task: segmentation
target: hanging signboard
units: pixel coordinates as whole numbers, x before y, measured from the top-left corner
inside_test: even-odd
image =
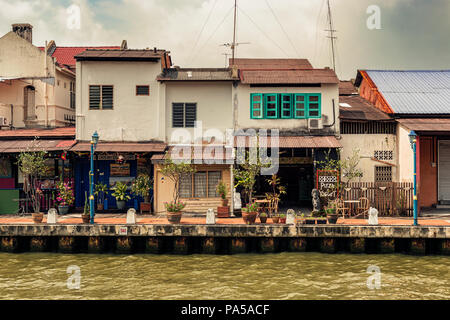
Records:
[[[317,170],[316,185],[317,191],[318,189],[320,193],[320,197],[335,199],[339,194],[339,171],[335,170]]]
[[[94,159],[99,160],[112,160],[114,161],[118,159],[118,156],[115,154],[99,154],[94,156],[97,157]],[[123,160],[128,161],[135,160],[136,158],[137,157],[133,154],[122,154]]]
[[[110,176],[116,176],[121,177],[130,176],[130,164],[128,163],[119,164],[117,163],[111,163],[110,166]]]

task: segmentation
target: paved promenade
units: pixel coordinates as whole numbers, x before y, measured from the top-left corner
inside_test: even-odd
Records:
[[[126,214],[96,214],[95,219],[95,223],[100,224],[126,224]],[[379,217],[379,225],[412,225],[414,220],[410,217]],[[438,217],[436,218],[428,217],[419,218],[419,225],[424,226],[450,226],[450,217]],[[30,215],[22,217],[11,215],[0,216],[0,225],[5,224],[34,224]],[[159,217],[151,215],[137,215],[137,224],[168,224],[167,218],[164,216]],[[80,214],[69,214],[58,217],[58,224],[82,224]],[[196,225],[201,225],[206,224],[206,217],[190,217],[187,215],[182,217],[181,224]],[[367,225],[367,219],[361,219],[339,218],[336,224],[345,225]],[[227,225],[229,224],[234,225],[244,224],[242,217],[236,217],[232,218],[216,218],[216,224]],[[266,224],[272,224],[270,217]],[[43,223],[46,223],[46,217],[44,216]],[[254,223],[259,225],[259,222]]]

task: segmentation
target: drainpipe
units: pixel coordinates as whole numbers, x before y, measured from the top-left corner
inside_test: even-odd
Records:
[[[48,127],[48,102],[47,87],[47,83],[45,80],[44,85],[44,95],[45,113],[45,127]],[[45,77],[48,77],[48,73],[47,56],[47,48],[48,44],[46,40],[45,42],[45,48],[44,53],[45,51],[44,58],[44,63],[45,73]]]
[[[10,113],[11,115],[10,120],[11,118],[10,123],[10,130],[14,129],[13,128],[13,121],[14,119],[13,114],[14,116],[13,108],[13,104],[10,104]]]
[[[329,125],[324,125],[322,126],[328,128],[334,126],[335,126],[336,118],[335,105],[335,101],[336,100],[332,99],[333,109],[333,123]]]
[[[231,211],[230,215],[233,216],[234,216],[234,190],[235,192],[234,185],[234,177],[233,168],[233,164],[231,164],[230,167],[230,193],[231,197],[230,202],[230,211]]]

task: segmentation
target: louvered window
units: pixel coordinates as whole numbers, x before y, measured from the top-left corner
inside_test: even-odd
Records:
[[[113,86],[109,85],[89,85],[89,109],[113,109]]]
[[[148,96],[149,94],[149,86],[147,85],[140,85],[136,86],[136,95],[139,96],[143,95],[144,96]]]
[[[197,103],[172,103],[172,127],[177,128],[188,127],[186,128],[194,127],[195,125],[197,110]]]

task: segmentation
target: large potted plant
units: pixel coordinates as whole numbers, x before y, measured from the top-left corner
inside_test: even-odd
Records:
[[[24,178],[23,189],[26,194],[28,199],[30,199],[32,206],[33,210],[32,217],[34,222],[38,223],[42,222],[44,213],[40,212],[40,199],[42,192],[39,186],[38,179],[40,173],[44,171],[45,167],[45,158],[46,152],[42,151],[36,152],[30,152],[26,151],[20,153],[18,157],[18,162],[17,162],[19,169],[23,174]]]
[[[183,177],[192,175],[196,171],[192,164],[190,163],[178,161],[174,162],[166,153],[166,158],[160,169],[161,174],[169,179],[173,184],[173,190],[172,197],[174,199],[170,202],[166,202],[165,205],[168,221],[171,223],[178,223],[181,221],[182,211],[185,208],[186,204],[179,201],[179,190],[180,182]]]
[[[242,209],[242,217],[245,223],[250,224],[255,222],[258,212],[258,204],[256,203],[252,203],[254,204],[247,204],[247,206]]]
[[[120,181],[116,183],[115,187],[111,188],[115,191],[112,194],[113,198],[114,196],[116,200],[117,207],[119,210],[123,210],[125,208],[126,202],[127,201],[131,199],[131,198],[127,193],[127,185],[124,183]]]
[[[85,201],[84,208],[83,212],[81,216],[82,220],[82,222],[86,224],[90,222],[90,207],[87,192],[86,190],[85,195]]]
[[[109,190],[107,185],[101,182],[99,182],[95,185],[95,189],[94,194],[97,198],[97,209],[101,211],[102,209],[103,211],[104,207],[105,198],[108,194]]]
[[[226,184],[222,181],[221,181],[216,185],[216,189],[217,195],[218,193],[221,198],[221,206],[217,208],[217,213],[218,217],[222,218],[225,217],[229,217],[229,213],[230,209],[228,205],[228,201],[227,196],[228,193]]]
[[[149,194],[151,189],[152,189],[152,180],[149,175],[145,174],[140,174],[133,182],[131,189],[132,193],[143,198],[145,200],[144,201],[140,203],[140,209],[141,213],[144,212],[150,212],[151,210],[151,206]]]
[[[328,223],[332,224],[336,224],[337,220],[338,220],[338,216],[336,212],[336,200],[332,200],[334,201],[329,201],[328,205],[325,211],[327,215],[327,217]]]
[[[56,199],[58,203],[58,208],[59,214],[63,215],[68,213],[69,211],[69,207],[73,204],[74,200],[74,196],[72,187],[66,182],[61,181],[56,185],[57,189],[57,197]]]

